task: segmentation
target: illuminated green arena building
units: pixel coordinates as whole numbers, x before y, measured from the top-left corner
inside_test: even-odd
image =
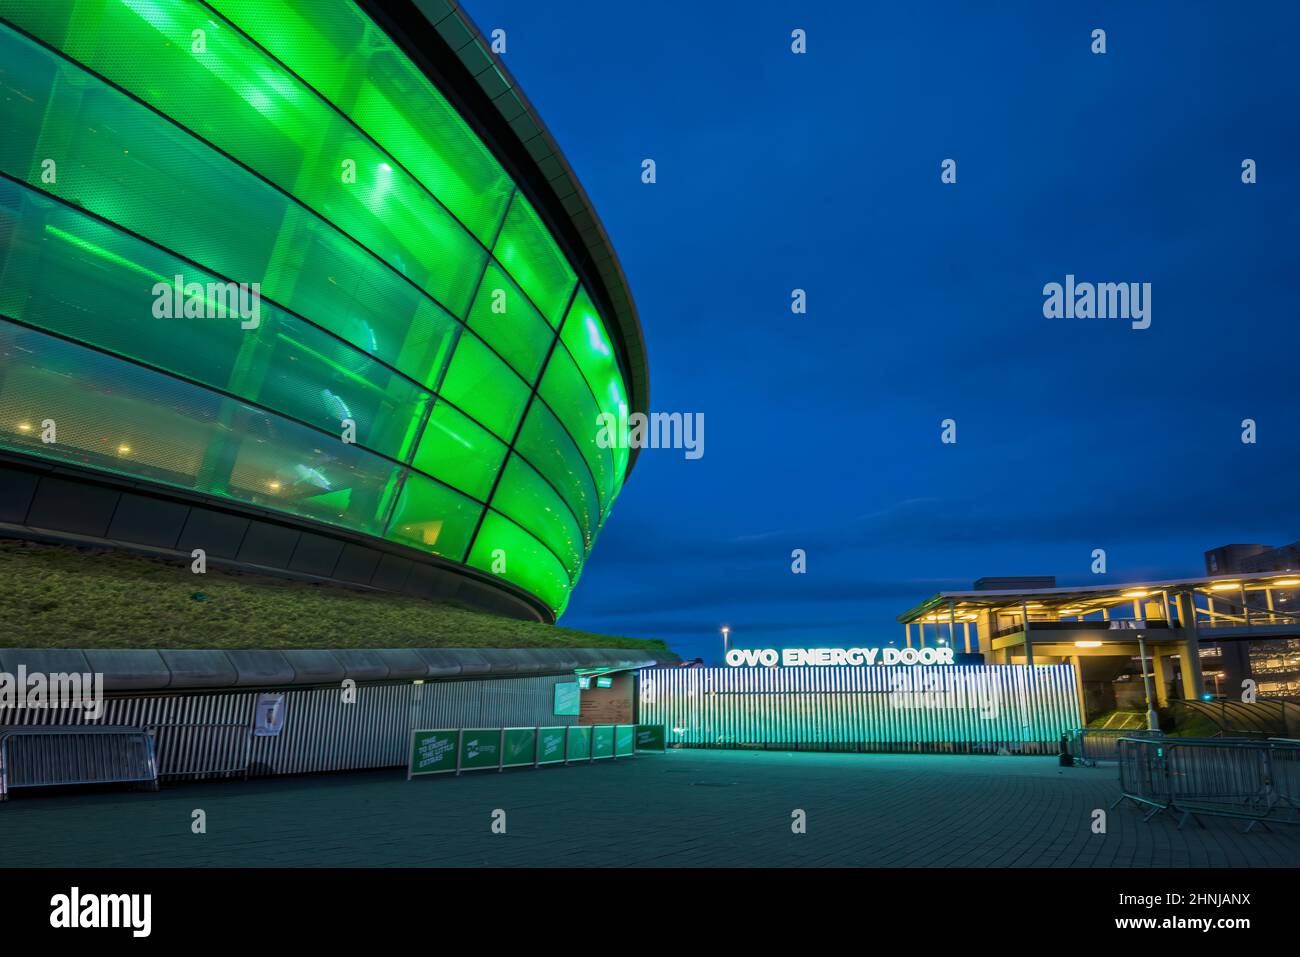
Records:
[[[600,446],[597,417],[647,408],[647,360],[634,306],[606,232],[551,136],[478,30],[450,0],[373,3],[342,0],[0,0],[0,492],[0,532],[188,556],[195,547],[230,565],[461,601],[519,617],[553,620],[563,609],[636,454]]]

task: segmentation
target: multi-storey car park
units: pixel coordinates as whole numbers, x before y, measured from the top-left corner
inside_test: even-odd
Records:
[[[647,364],[634,305],[605,231],[555,142],[481,33],[452,3],[290,2],[286,0],[0,0],[0,486],[0,519],[6,532],[183,555],[199,547],[214,561],[468,602],[512,615],[553,621],[565,604],[636,455],[598,442],[598,416],[646,410]]]

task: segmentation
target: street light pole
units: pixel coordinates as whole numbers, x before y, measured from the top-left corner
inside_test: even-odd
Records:
[[[1152,690],[1150,678],[1147,672],[1145,645],[1143,636],[1140,632],[1137,637],[1139,648],[1140,667],[1142,671],[1144,687],[1147,703],[1147,714],[1148,730],[1154,731],[1159,730],[1158,716],[1154,708],[1152,700]]]
[[[723,639],[724,651],[724,663],[725,665],[727,653],[729,652],[729,633],[730,629],[729,626],[722,626],[721,631]]]

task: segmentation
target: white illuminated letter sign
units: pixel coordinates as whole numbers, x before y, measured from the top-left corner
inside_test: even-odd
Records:
[[[854,648],[800,648],[770,649],[732,649],[727,652],[724,662],[731,667],[773,667],[779,664],[786,667],[823,666],[905,666],[954,665],[954,650],[948,647],[912,648]]]

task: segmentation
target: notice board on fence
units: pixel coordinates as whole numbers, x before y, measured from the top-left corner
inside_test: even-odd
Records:
[[[641,724],[636,726],[636,751],[651,751],[662,752],[666,750],[666,725]]]
[[[568,731],[568,747],[567,760],[587,760],[591,755],[591,726],[569,726]]]
[[[634,754],[635,746],[635,728],[631,725],[616,725],[615,730],[615,753],[616,757],[630,756]]]
[[[514,767],[534,764],[537,735],[535,728],[508,728],[504,730],[503,758],[502,767]]]
[[[537,758],[538,764],[558,763],[565,761],[565,743],[567,727],[542,727],[537,729],[538,737]]]
[[[614,756],[615,730],[613,725],[601,725],[592,727],[592,755],[593,759],[610,758]]]
[[[581,711],[581,692],[577,682],[561,682],[554,685],[554,706],[553,713],[558,716],[578,716]]]
[[[413,731],[412,750],[410,758],[410,771],[411,775],[437,773],[456,770],[456,750],[459,731],[455,729],[434,729]]]
[[[253,733],[254,737],[278,737],[283,727],[285,715],[285,695],[281,693],[263,693],[258,695],[254,715],[254,724]]]
[[[501,729],[465,729],[462,734],[461,743],[461,769],[464,770],[499,767],[500,753]]]

